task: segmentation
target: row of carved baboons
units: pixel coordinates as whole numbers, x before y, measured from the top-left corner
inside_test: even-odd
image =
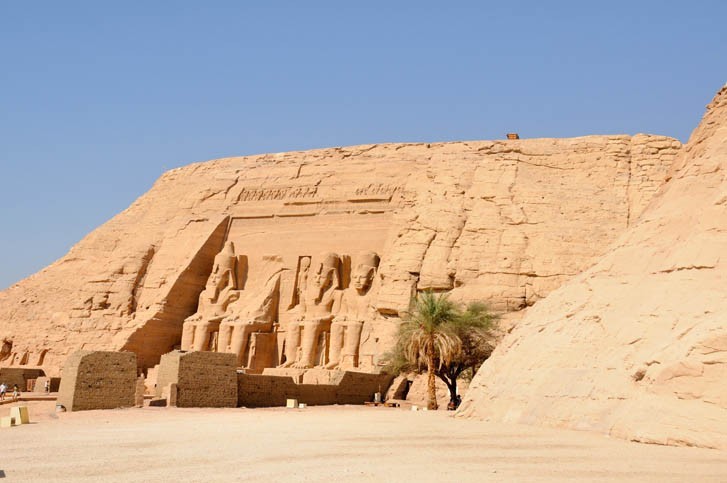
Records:
[[[334,253],[324,253],[317,259],[307,256],[299,257],[294,289],[290,321],[286,324],[282,367],[307,368],[322,364],[327,368],[358,366],[360,341],[364,322],[373,318],[375,312],[370,301],[371,289],[379,263],[379,256],[373,252],[363,252],[355,258],[349,287],[344,288],[342,282],[342,257]],[[281,279],[284,267],[269,260],[262,280],[251,287],[242,287],[247,270],[245,257],[237,255],[232,242],[227,242],[220,253],[215,257],[212,271],[200,296],[197,312],[184,321],[181,350],[212,350],[237,354],[239,366],[245,365],[243,358],[253,333],[271,333],[278,318],[281,307]],[[325,334],[328,341],[327,357],[321,356],[320,341]]]

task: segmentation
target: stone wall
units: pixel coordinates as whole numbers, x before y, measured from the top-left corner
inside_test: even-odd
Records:
[[[64,366],[57,401],[69,411],[122,408],[127,407],[133,407],[135,403],[135,391],[137,375],[137,367],[136,354],[128,352],[89,351],[77,351],[68,357]]]
[[[12,390],[13,386],[17,385],[21,391],[26,391],[28,381],[45,375],[45,372],[41,369],[37,369],[17,367],[7,367],[5,368],[0,368],[0,383],[4,383]]]
[[[303,382],[298,384],[291,375],[279,375],[265,374],[261,375],[238,373],[238,405],[244,407],[264,407],[285,406],[286,399],[290,398],[309,405],[360,404],[374,400],[374,393],[379,392],[385,394],[393,378],[389,375],[347,371],[336,371],[312,370],[308,379],[304,373],[301,377]]]
[[[33,390],[35,392],[45,392],[45,383],[48,381],[50,384],[50,392],[58,392],[60,387],[61,378],[57,377],[44,377],[39,377],[35,380]]]
[[[254,408],[257,407],[278,407],[286,405],[286,398],[298,398],[298,386],[294,381],[292,377],[286,376],[260,375],[253,375],[242,373],[237,373],[238,393],[238,397],[237,406],[242,407]]]
[[[169,394],[177,407],[236,407],[238,397],[236,367],[236,360],[234,355],[209,352],[192,352],[174,351],[162,356],[158,371],[155,395],[159,397],[166,396],[165,390],[174,383],[176,394]]]

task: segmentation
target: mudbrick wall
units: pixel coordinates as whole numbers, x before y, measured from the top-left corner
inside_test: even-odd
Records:
[[[133,407],[135,403],[135,391],[137,375],[137,367],[136,354],[128,352],[93,351],[77,351],[68,357],[64,366],[58,395],[57,403],[62,405],[69,411],[122,408],[127,407]]]
[[[237,388],[236,361],[234,355],[208,352],[190,352],[174,351],[162,356],[158,371],[156,393],[157,398],[165,395],[165,389],[171,384],[175,384],[176,393],[172,398],[176,407],[237,407]]]

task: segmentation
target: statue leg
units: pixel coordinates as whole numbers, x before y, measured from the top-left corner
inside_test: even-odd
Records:
[[[344,345],[342,352],[342,357],[341,366],[350,368],[358,366],[358,356],[360,339],[363,326],[363,322],[356,321],[347,323],[347,330]]]
[[[232,333],[231,352],[236,354],[238,367],[242,367],[246,365],[242,358],[245,352],[248,342],[252,327],[250,324],[239,323],[235,327]]]
[[[232,323],[228,322],[222,322],[220,326],[218,338],[218,352],[230,352],[231,348],[230,348],[232,337],[233,327]]]
[[[335,322],[331,325],[329,355],[329,362],[325,366],[326,369],[332,369],[338,366],[340,362],[342,348],[344,340],[344,323]]]
[[[293,367],[301,369],[314,367],[314,360],[316,353],[317,344],[320,333],[321,323],[320,321],[304,322],[304,331],[301,344],[301,349],[302,349],[300,361],[293,365]]]
[[[194,338],[192,350],[197,351],[203,351],[207,350],[209,344],[210,334],[210,326],[209,322],[202,322],[197,325]]]
[[[192,350],[193,343],[196,326],[192,321],[188,321],[183,323],[183,328],[181,344],[181,350],[186,351]]]
[[[285,353],[286,362],[280,366],[286,368],[292,366],[296,363],[298,348],[300,345],[300,321],[293,321],[288,324],[285,341]]]

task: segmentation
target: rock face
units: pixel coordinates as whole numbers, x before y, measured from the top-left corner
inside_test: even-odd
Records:
[[[707,112],[671,171],[668,182],[641,217],[594,266],[534,306],[476,375],[459,415],[499,420],[594,430],[634,440],[664,444],[680,444],[727,448],[727,296],[724,291],[727,268],[727,85],[708,107]]]
[[[136,352],[141,370],[153,367],[165,353],[186,344],[193,349],[235,353],[240,365],[257,372],[279,365],[303,368],[310,365],[375,370],[380,355],[391,345],[401,315],[417,290],[451,291],[455,300],[488,299],[496,310],[517,311],[534,303],[586,268],[639,216],[663,181],[681,145],[666,136],[619,136],[481,142],[373,145],[222,159],[171,170],[130,207],[79,242],[67,255],[40,272],[0,293],[0,366],[41,366],[54,375],[68,354],[76,350],[126,350]]]

